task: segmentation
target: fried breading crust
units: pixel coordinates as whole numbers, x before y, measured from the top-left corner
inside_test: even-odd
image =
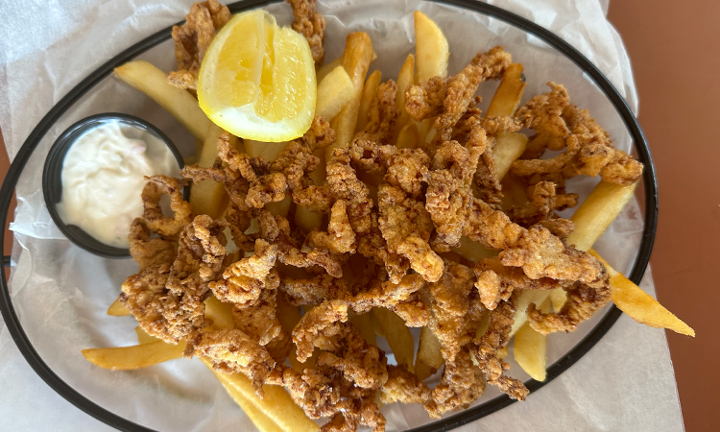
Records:
[[[190,11],[185,17],[186,21],[180,26],[174,26],[172,30],[172,37],[175,42],[175,54],[178,66],[178,71],[169,72],[167,79],[169,83],[179,88],[195,91],[197,87],[197,80],[199,69],[205,54],[216,34],[231,18],[230,10],[216,0],[208,0],[203,2],[199,2],[192,5]]]
[[[324,31],[325,29],[325,22],[324,18],[320,13],[316,12],[316,0],[286,0],[291,6],[295,19],[292,25],[293,29],[304,36],[308,42],[310,46],[313,58],[317,68],[323,65],[325,53],[323,45],[325,37]]]

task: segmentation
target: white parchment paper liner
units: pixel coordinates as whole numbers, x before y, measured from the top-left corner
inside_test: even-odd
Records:
[[[12,227],[16,240],[12,258],[16,264],[10,281],[14,306],[33,346],[57,375],[94,402],[139,424],[166,431],[254,430],[252,425],[199,361],[176,361],[135,372],[108,372],[92,366],[81,357],[80,348],[135,344],[134,319],[108,317],[104,311],[117,295],[120,283],[137,268],[133,262],[101,259],[81,250],[66,240],[52,222],[43,203],[40,182],[43,160],[55,138],[70,124],[94,112],[121,111],[144,117],[168,133],[186,155],[192,152],[193,140],[176,122],[143,95],[109,76],[79,101],[50,129],[29,162],[17,186],[18,210]],[[155,32],[182,19],[191,2],[164,3],[157,1],[112,0],[101,3],[79,0],[46,5],[12,0],[3,2],[0,45],[0,124],[11,159],[42,116],[85,76],[117,53]],[[601,341],[575,365],[531,397],[459,430],[580,430],[675,431],[683,428],[673,371],[663,331],[639,326],[624,315]],[[370,34],[379,58],[370,68],[382,70],[385,79],[395,77],[406,55],[413,50],[412,11],[419,7],[443,27],[451,46],[450,73],[458,72],[478,50],[502,44],[524,65],[528,84],[526,99],[544,91],[547,79],[565,84],[575,104],[590,109],[594,117],[613,135],[619,148],[629,150],[631,143],[619,117],[610,104],[576,66],[537,39],[494,19],[451,7],[408,0],[320,0],[320,8],[327,20],[327,60],[341,55],[346,33],[362,30]],[[588,0],[500,0],[490,2],[527,18],[559,34],[596,64],[637,111],[637,98],[627,55],[616,32],[606,20],[607,2]],[[0,424],[10,430],[102,430],[110,428],[74,408],[43,383],[27,365],[4,327],[0,336]],[[618,269],[628,272],[639,243],[642,224],[637,203],[633,201],[600,241],[596,248]],[[388,419],[388,430],[401,430],[429,422],[420,407],[392,405],[382,408]],[[598,316],[574,334],[550,336],[549,361],[554,361],[574,346],[592,327]],[[140,56],[167,71],[174,67],[172,42],[166,42]],[[290,22],[289,6],[278,4],[268,7],[282,25]],[[583,195],[593,186],[594,179],[575,181],[569,188]],[[641,286],[654,295],[654,287],[649,272]],[[515,364],[511,374],[522,379],[528,378]],[[492,95],[493,83],[482,87],[481,95]],[[489,389],[482,402],[498,394]]]

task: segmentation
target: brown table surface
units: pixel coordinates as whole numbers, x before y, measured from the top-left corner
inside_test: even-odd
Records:
[[[720,302],[720,279],[715,276],[715,270],[720,271],[720,148],[714,135],[714,116],[720,114],[716,106],[720,98],[720,80],[715,75],[720,72],[720,39],[716,31],[720,23],[720,2],[713,0],[656,0],[652,2],[637,0],[613,0],[610,7],[609,18],[619,31],[629,51],[640,99],[640,121],[651,147],[657,170],[660,195],[660,218],[651,264],[659,300],[696,330],[697,337],[693,339],[668,332],[668,336],[687,432],[716,431],[719,405],[716,390],[720,385],[720,325],[714,309]],[[7,154],[0,150],[0,172],[4,178],[8,168]],[[6,239],[4,249],[8,254],[12,243]]]

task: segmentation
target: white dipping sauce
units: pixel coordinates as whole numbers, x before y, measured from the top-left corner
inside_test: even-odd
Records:
[[[78,226],[99,241],[114,247],[125,248],[129,247],[128,236],[132,221],[143,214],[142,191],[146,183],[144,176],[162,174],[176,178],[179,173],[179,165],[173,153],[163,141],[146,131],[128,124],[110,120],[82,134],[69,149],[64,159],[62,173],[62,200],[57,205],[58,213],[65,224]]]

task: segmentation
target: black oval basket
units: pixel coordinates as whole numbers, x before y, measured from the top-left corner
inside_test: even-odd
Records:
[[[629,278],[638,285],[642,278],[649,260],[654,241],[658,214],[658,200],[656,176],[649,148],[638,122],[622,97],[598,68],[569,44],[551,32],[526,19],[502,9],[474,0],[436,0],[434,1],[478,12],[497,19],[536,36],[571,60],[591,78],[613,105],[622,119],[633,141],[639,159],[645,166],[643,176],[645,203],[645,218],[641,244]],[[51,109],[30,134],[16,155],[0,190],[0,222],[5,226],[14,189],[23,170],[34,150],[53,124],[77,101],[97,83],[112,73],[113,69],[130,60],[171,37],[171,27],[168,27],[125,50],[98,68],[75,87]],[[56,375],[37,353],[23,330],[13,307],[5,275],[3,271],[0,275],[0,309],[9,331],[22,354],[34,370],[51,388],[84,412],[109,425],[124,431],[152,431],[105,409],[80,394]],[[530,392],[535,392],[573,365],[603,337],[622,314],[613,304],[606,314],[576,346],[548,368],[546,381],[542,382],[531,380],[525,383]],[[493,413],[515,402],[507,396],[503,395],[447,418],[407,431],[412,432],[447,431]],[[228,6],[233,13],[263,6],[281,1],[248,0],[237,2]],[[4,256],[4,263],[7,267],[10,262],[9,256]],[[0,231],[0,241],[4,241],[4,233]]]

